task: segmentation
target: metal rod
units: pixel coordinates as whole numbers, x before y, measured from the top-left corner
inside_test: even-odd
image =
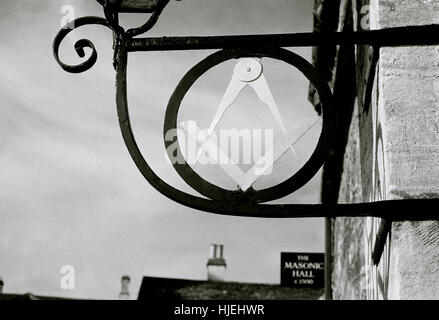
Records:
[[[325,293],[325,300],[332,300],[332,222],[331,218],[325,218],[325,258],[324,263],[325,271],[324,269]]]
[[[130,39],[127,43],[127,52],[142,51],[196,50],[219,49],[247,48],[262,47],[307,47],[312,46],[352,44],[363,45],[370,45],[378,47],[418,46],[429,45],[439,45],[439,25],[414,26],[401,27],[378,30],[354,32],[334,32],[279,34],[251,35],[211,36],[169,37],[143,38],[136,38]]]
[[[374,265],[378,265],[380,261],[381,257],[383,253],[387,238],[392,226],[392,222],[388,220],[382,220],[378,231],[376,237],[375,243],[372,254],[372,260]]]

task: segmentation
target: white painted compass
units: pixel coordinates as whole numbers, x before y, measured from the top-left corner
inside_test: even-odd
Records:
[[[278,108],[263,73],[263,66],[260,58],[241,58],[236,65],[230,82],[221,101],[214,117],[207,131],[206,141],[202,143],[195,160],[192,166],[196,166],[201,156],[204,152],[211,157],[212,146],[224,159],[229,157],[219,148],[211,138],[215,129],[227,110],[236,100],[241,92],[247,85],[253,88],[256,93],[258,98],[269,108],[275,120],[284,134],[283,138],[279,140],[256,163],[249,171],[243,172],[236,163],[231,160],[226,163],[218,163],[229,177],[233,179],[241,190],[246,191],[284,154],[290,149],[297,160],[298,158],[293,146],[296,142],[312,129],[322,119],[318,116],[301,119],[287,131]],[[182,126],[189,134],[189,139],[198,144],[197,137],[189,132],[187,125],[183,124]]]
[[[216,113],[209,127],[207,134],[207,138],[209,139],[228,108],[234,103],[243,89],[248,85],[252,87],[261,101],[269,108],[274,118],[284,134],[288,133],[287,132],[278,108],[263,73],[263,67],[260,58],[241,58],[236,65],[230,82],[220,103]],[[202,146],[197,155],[197,162],[203,152],[206,152],[207,143]],[[293,148],[291,148],[297,160],[297,156]]]

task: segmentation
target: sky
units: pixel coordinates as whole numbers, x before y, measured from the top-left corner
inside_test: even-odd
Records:
[[[149,276],[205,280],[210,243],[224,244],[227,264],[227,279],[231,281],[265,283],[280,283],[280,252],[323,252],[324,227],[322,219],[256,219],[220,216],[201,212],[176,204],[157,192],[145,181],[129,156],[119,131],[115,105],[114,72],[112,65],[112,34],[108,29],[98,26],[86,26],[74,31],[63,43],[59,56],[67,63],[79,62],[73,51],[73,42],[84,37],[92,40],[98,51],[98,61],[92,69],[82,74],[68,74],[58,66],[52,55],[52,43],[63,19],[62,8],[67,4],[74,8],[76,17],[90,15],[103,16],[102,8],[96,1],[26,0],[1,0],[0,32],[0,99],[0,275],[5,281],[4,292],[25,293],[76,298],[115,299],[120,291],[120,276],[131,275],[130,295],[136,299],[142,277]],[[149,34],[153,36],[252,34],[312,31],[312,0],[202,0],[170,1],[158,23]],[[189,69],[213,51],[188,51],[190,52],[130,53],[128,66],[128,96],[133,126],[141,151],[159,176],[177,188],[196,195],[166,162],[162,131],[167,102],[178,82]],[[308,81],[293,68],[281,62],[263,59],[265,76],[287,125],[292,125],[297,118],[315,114],[307,98]],[[231,78],[234,62],[229,61],[209,72],[197,82],[182,104],[181,120],[195,119],[199,125],[207,127]],[[220,125],[227,128],[257,126],[267,128],[276,126],[267,110],[247,87],[231,110],[225,116]],[[291,175],[312,152],[319,134],[318,127],[295,146],[299,160],[287,153],[274,167],[273,174],[263,178],[254,186],[259,188],[276,184]],[[276,203],[319,203],[320,179],[319,173],[304,188]],[[231,183],[220,169],[211,167],[196,168],[207,179],[226,188]],[[61,287],[61,268],[66,265],[74,266],[75,288],[67,291]],[[120,20],[124,26],[131,27],[143,24],[145,15],[127,15]],[[311,49],[293,50],[310,61]]]

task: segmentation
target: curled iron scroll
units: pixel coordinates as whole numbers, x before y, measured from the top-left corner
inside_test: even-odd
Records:
[[[79,18],[69,23],[60,30],[56,36],[54,40],[53,47],[53,53],[56,60],[61,67],[66,71],[72,73],[81,73],[86,71],[93,67],[97,60],[97,52],[94,45],[90,40],[86,39],[81,39],[76,42],[74,48],[79,57],[84,58],[85,56],[84,48],[90,48],[92,52],[89,58],[85,61],[77,65],[70,65],[63,63],[59,57],[59,49],[62,42],[69,33],[78,28],[85,25],[101,25],[106,27],[111,28],[109,24],[106,19],[99,17],[85,17]]]
[[[117,4],[112,4],[109,2],[103,0],[99,1],[104,7],[105,18],[98,17],[94,16],[82,17],[68,23],[59,31],[54,40],[53,45],[53,53],[56,60],[61,67],[66,71],[72,73],[82,73],[92,68],[97,60],[97,52],[93,43],[87,39],[81,39],[76,42],[74,46],[76,52],[80,58],[85,58],[85,48],[90,48],[92,51],[90,56],[82,63],[75,65],[70,65],[62,62],[59,56],[60,45],[70,32],[82,26],[89,25],[102,25],[114,31],[119,42],[123,38],[128,39],[141,34],[149,30],[156,24],[161,13],[169,2],[169,0],[161,0],[159,1],[156,9],[143,25],[137,28],[133,28],[126,31],[119,24],[118,17]]]

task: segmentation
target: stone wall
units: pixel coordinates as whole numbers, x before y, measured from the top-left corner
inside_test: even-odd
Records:
[[[339,195],[339,203],[365,202],[386,199],[422,198],[428,197],[437,198],[439,193],[439,54],[436,47],[382,48],[376,70],[371,67],[372,53],[370,48],[358,46],[356,50],[357,64],[357,97],[345,155],[343,172]],[[333,222],[333,265],[332,282],[334,299],[439,299],[439,221],[393,223],[379,266],[372,266],[371,253],[380,221],[376,219],[342,218]],[[370,25],[372,29],[421,24],[439,23],[439,0],[381,0],[361,1],[352,1],[354,27],[358,30]],[[368,82],[373,85],[370,93],[366,92]]]
[[[332,292],[333,299],[365,299],[364,284],[365,272],[364,268],[365,264],[364,239],[365,222],[363,218],[336,218],[333,224],[334,245],[333,249]],[[358,108],[355,108],[353,119],[349,136],[349,141],[345,155],[344,168],[340,191],[339,203],[351,203],[362,202],[362,193],[360,156]]]
[[[338,199],[338,203],[348,203],[363,202],[370,190],[370,178],[369,169],[372,165],[370,147],[371,143],[364,143],[371,141],[373,137],[373,132],[370,125],[370,112],[363,112],[363,99],[369,72],[368,64],[369,60],[369,47],[359,46],[355,48],[356,90],[356,97],[353,109],[353,114],[349,132],[349,136],[344,156],[343,171]],[[366,275],[365,270],[365,219],[353,218],[337,218],[333,223],[333,264],[332,279],[333,299],[366,299],[364,280]],[[353,16],[353,30],[357,31],[361,29],[361,22],[363,18],[361,11],[362,3],[353,1],[350,6],[346,5],[350,1],[343,1],[340,9],[340,16]],[[344,27],[341,23],[338,31],[343,31]],[[339,57],[338,62],[343,58]],[[337,68],[341,68],[338,63]]]
[[[425,47],[391,48],[382,49],[380,64],[380,98],[379,105],[382,110],[385,124],[385,147],[387,158],[387,198],[392,199],[419,198],[437,198],[439,194],[439,95],[436,84],[439,79],[439,60],[438,47]],[[430,222],[414,222],[394,223],[392,228],[390,263],[389,299],[439,299],[439,221]],[[380,28],[398,26],[439,23],[439,0],[426,1],[393,0],[395,1],[378,1],[378,24]]]

